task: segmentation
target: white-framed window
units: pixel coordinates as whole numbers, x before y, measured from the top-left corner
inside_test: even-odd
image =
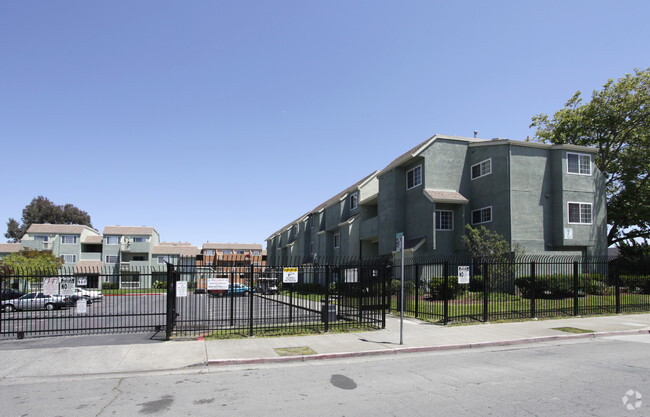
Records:
[[[476,224],[487,223],[492,221],[492,206],[486,207],[475,210],[472,211],[472,224]]]
[[[243,250],[238,250],[237,249],[236,254],[241,254],[239,255],[245,254],[245,251]]]
[[[77,255],[75,254],[62,254],[61,257],[62,261],[66,264],[72,263],[76,263],[77,261]]]
[[[213,256],[215,255],[215,251],[213,250],[205,250],[204,253],[204,255],[209,256]]]
[[[355,193],[350,196],[350,210],[354,210],[358,208],[358,193],[355,192]]]
[[[64,244],[76,244],[78,241],[78,236],[74,235],[61,235],[61,243]]]
[[[114,264],[118,263],[118,255],[105,255],[105,263],[110,264]]]
[[[568,222],[571,224],[592,224],[592,203],[568,202]]]
[[[49,236],[47,235],[35,235],[34,238],[34,240],[40,240],[38,241],[48,242],[49,240]]]
[[[106,236],[106,244],[109,245],[116,245],[120,244],[120,236]]]
[[[567,153],[567,172],[571,174],[586,175],[588,176],[591,175],[591,155],[587,154],[573,153]]]
[[[471,166],[471,178],[472,180],[488,175],[492,173],[491,164],[491,158],[490,158]]]
[[[334,235],[334,248],[339,248],[340,246],[340,233],[339,235],[338,233]]]
[[[252,252],[252,256],[261,256],[261,251],[259,250],[253,250]]]
[[[170,258],[168,255],[162,255],[157,257],[157,263],[160,264],[164,264],[167,262],[169,262]]]
[[[420,165],[408,171],[406,176],[407,182],[407,190],[414,188],[422,184],[422,166]]]
[[[223,249],[222,254],[232,254],[232,250],[224,250]]]
[[[449,210],[436,210],[435,214],[435,218],[436,230],[441,231],[449,231],[453,230],[454,218],[453,211]]]
[[[138,242],[142,243],[143,242],[147,242],[148,240],[148,238],[143,236],[134,236],[133,239],[133,243]]]

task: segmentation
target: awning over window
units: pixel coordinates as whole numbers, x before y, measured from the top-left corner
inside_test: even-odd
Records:
[[[458,192],[449,190],[424,189],[423,192],[427,198],[431,201],[435,203],[456,204],[460,204],[464,205],[470,201]]]

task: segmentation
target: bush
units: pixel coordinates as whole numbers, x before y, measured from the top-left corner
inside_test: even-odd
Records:
[[[102,284],[102,289],[109,290],[114,290],[119,289],[119,284],[117,283],[109,282],[105,282],[103,283]]]
[[[469,289],[470,292],[483,292],[484,290],[484,280],[482,276],[480,275],[475,275],[470,278]]]
[[[429,280],[428,284],[430,295],[433,299],[438,300],[443,300],[445,293],[445,281],[444,277],[434,277]],[[455,299],[464,294],[467,290],[467,284],[459,284],[457,279],[454,279],[454,277],[448,277],[448,284],[447,293],[448,299]]]
[[[155,281],[152,287],[152,288],[157,289],[166,289],[167,285],[167,283],[166,281],[162,281],[156,280],[158,281]]]
[[[650,294],[650,275],[621,275],[619,278],[621,287],[628,288],[629,291],[636,292],[643,294]]]
[[[391,282],[391,286],[390,290],[392,295],[399,295],[401,288],[401,280],[397,279],[393,279]],[[413,281],[405,280],[404,287],[405,295],[411,295],[415,294],[415,284]]]
[[[325,288],[317,283],[295,283],[294,286],[294,291],[300,294],[325,294]]]
[[[561,274],[559,275],[545,275],[537,276],[535,280],[535,298],[566,298],[574,296],[574,279],[572,274]],[[605,275],[599,274],[580,274],[578,277],[578,293],[581,295],[604,295],[611,294],[613,290],[606,283]],[[516,278],[515,283],[524,298],[531,298],[532,294],[532,280],[530,276]]]

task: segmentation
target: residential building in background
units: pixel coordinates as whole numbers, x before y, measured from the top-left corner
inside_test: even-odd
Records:
[[[20,248],[20,243],[0,243],[0,260],[4,258],[6,256],[12,253],[16,253],[19,252]]]
[[[529,254],[607,255],[605,179],[593,162],[596,149],[569,145],[555,145],[500,139],[489,140],[451,136],[435,135],[397,158],[382,170],[370,175],[266,238],[270,265],[279,265],[298,260],[308,263],[331,257],[364,257],[389,256],[394,253],[396,233],[403,233],[406,241],[406,254],[415,257],[467,254],[462,239],[467,224],[477,227],[484,226],[499,233],[513,246],[517,244]]]
[[[201,252],[197,260],[197,266],[211,267],[223,277],[228,277],[232,274],[235,282],[240,282],[252,269],[255,274],[262,274],[266,265],[266,253],[261,244],[244,244],[222,243],[205,243],[202,247]]]

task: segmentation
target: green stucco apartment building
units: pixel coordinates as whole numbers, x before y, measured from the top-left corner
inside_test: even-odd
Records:
[[[607,255],[606,199],[604,178],[594,163],[595,149],[569,145],[555,145],[500,139],[489,140],[439,135],[435,135],[399,157],[382,170],[373,173],[282,228],[267,238],[268,264],[277,265],[295,262],[312,263],[321,259],[391,255],[395,249],[395,233],[404,233],[409,256],[462,255],[467,252],[461,238],[465,231],[465,225],[484,226],[501,234],[513,245],[519,244],[527,254]]]

